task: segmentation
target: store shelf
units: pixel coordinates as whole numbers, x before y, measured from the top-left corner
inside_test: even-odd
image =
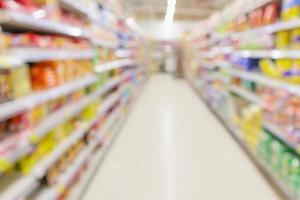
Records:
[[[201,67],[203,67],[207,69],[212,70],[216,68],[217,67],[215,63],[209,62],[202,62],[198,65]]]
[[[83,175],[83,176],[72,191],[69,198],[71,200],[79,200],[83,194],[85,190],[95,174],[104,157],[109,149],[113,141],[116,136],[117,132],[119,129],[124,120],[119,121],[121,122],[116,122],[116,120],[120,114],[115,114],[109,121],[108,119],[107,127],[114,127],[112,139],[104,144],[95,154],[92,158],[88,168],[86,172]],[[103,130],[103,133],[101,130],[101,134],[105,134]],[[106,132],[110,129],[106,128],[104,129],[107,129]]]
[[[53,200],[57,199],[61,192],[62,191],[68,186],[75,175],[82,166],[90,156],[96,145],[92,144],[89,148],[87,148],[88,152],[84,153],[84,156],[79,155],[78,157],[68,170],[59,178],[58,183],[54,186],[50,188],[46,188],[37,198],[37,200],[42,200],[46,199],[49,200]],[[120,113],[120,109],[118,109],[111,114],[105,123],[105,124],[101,129],[99,134],[105,134],[112,129],[113,126]],[[101,155],[97,155],[101,158],[103,154]]]
[[[95,71],[99,73],[100,73],[111,70],[118,68],[127,67],[125,66],[134,65],[137,63],[134,60],[130,59],[120,59],[122,60],[118,60],[111,62],[97,65],[95,68]]]
[[[20,196],[23,198],[27,197],[34,190],[39,186],[40,179],[44,176],[49,168],[73,145],[78,141],[85,135],[87,130],[93,125],[98,118],[95,118],[95,119],[81,127],[82,128],[79,128],[56,147],[54,151],[52,152],[45,158],[39,162],[30,174],[30,175],[22,177],[11,186],[2,195],[1,193],[0,199],[16,199]]]
[[[291,200],[297,200],[298,198],[293,195],[289,189],[283,181],[264,163],[260,160],[255,152],[248,146],[246,142],[245,142],[240,138],[239,138],[234,135],[242,135],[241,131],[236,128],[235,128],[229,124],[225,124],[226,127],[237,142],[246,153],[256,166],[262,174],[279,195],[282,199]]]
[[[99,113],[94,119],[89,122],[82,125],[69,136],[62,141],[52,152],[37,164],[34,168],[31,174],[39,179],[40,179],[45,176],[46,173],[51,166],[59,159],[75,144],[82,139],[88,130],[100,119],[101,115]]]
[[[122,50],[118,50],[115,52],[117,57],[120,58],[127,58],[133,55],[133,51],[132,50],[124,49],[120,49]]]
[[[233,65],[229,62],[225,61],[213,61],[211,62],[200,62],[199,66],[209,69],[216,69],[217,67],[224,68],[229,68]]]
[[[61,0],[59,1],[63,8],[65,8],[67,10],[71,11],[75,13],[89,17],[90,15],[90,9],[84,4],[77,0],[78,1],[70,0]]]
[[[42,191],[40,195],[35,199],[40,200],[54,200],[58,199],[58,198],[61,193],[61,191],[63,191],[68,187],[78,171],[79,171],[89,158],[89,154],[90,155],[92,151],[90,147],[87,147],[79,153],[73,163],[72,163],[64,174],[62,174],[55,185]]]
[[[299,59],[300,57],[300,51],[296,50],[242,50],[240,51],[235,51],[234,54],[241,57],[248,58],[265,58],[280,59],[284,58],[289,59]]]
[[[118,43],[105,40],[102,40],[98,38],[96,39],[95,39],[91,42],[96,46],[103,47],[112,49],[116,49],[119,45]]]
[[[0,68],[6,68],[19,67],[24,64],[24,61],[20,58],[14,55],[0,55]]]
[[[63,108],[50,116],[39,125],[33,132],[32,138],[34,141],[38,141],[42,139],[50,130],[62,123],[63,123],[68,120],[72,117],[76,115],[80,112],[88,105],[97,99],[108,90],[106,89],[101,88],[94,93],[86,97],[80,101],[81,102],[71,104]]]
[[[265,165],[249,147],[243,140],[242,137],[243,133],[238,129],[234,127],[231,123],[221,117],[214,108],[210,106],[209,102],[208,102],[204,99],[202,95],[193,84],[192,81],[189,81],[191,85],[199,96],[205,103],[211,111],[216,117],[224,126],[229,132],[231,135],[253,162],[257,168],[265,178],[275,190],[282,198],[283,199],[291,200],[295,200],[298,199],[294,197],[286,186],[284,182],[280,179]]]
[[[122,90],[121,90],[111,95],[104,101],[99,109],[97,114],[95,118],[87,123],[83,124],[74,132],[68,137],[63,140],[55,149],[55,150],[37,164],[32,171],[30,175],[22,177],[16,182],[6,191],[0,197],[0,199],[15,199],[19,196],[25,197],[25,194],[29,195],[39,184],[39,180],[44,176],[48,169],[73,145],[78,141],[83,138],[86,133],[92,126],[96,122],[122,97]],[[104,126],[103,126],[100,133],[104,133],[111,129],[114,121],[115,121],[118,114],[117,112],[114,112],[108,119]],[[95,144],[91,146],[96,146]],[[51,194],[54,192],[52,190]]]
[[[0,24],[1,24],[6,27],[6,26],[12,28],[20,29],[29,31],[33,31],[47,33],[56,34],[60,34],[69,36],[74,37],[89,38],[90,36],[88,32],[78,27],[62,23],[48,19],[41,19],[39,15],[45,15],[42,13],[36,13],[36,17],[33,16],[35,15],[29,15],[29,14],[16,11],[4,10],[0,10]]]
[[[211,45],[212,43],[213,45],[214,40],[213,39],[210,39],[203,41],[195,43],[194,43],[192,47],[194,48],[192,49],[198,49],[207,47]]]
[[[248,36],[250,35],[255,36],[266,34],[270,34],[285,30],[287,30],[300,27],[300,20],[298,19],[294,20],[285,22],[279,22],[269,25],[258,28],[253,29],[246,31],[238,33],[235,33],[230,36],[234,37],[236,39],[243,39],[243,37]]]
[[[90,75],[83,78],[82,79],[71,82],[64,85],[55,87],[51,89],[39,92],[34,93],[28,96],[18,99],[10,101],[0,104],[0,120],[2,121],[17,114],[18,114],[23,111],[31,109],[36,106],[43,103],[57,98],[64,95],[67,95],[81,88],[86,87],[96,82],[96,78],[94,75]]]
[[[94,156],[92,157],[89,165],[90,165],[87,170],[83,175],[83,176],[77,185],[74,189],[72,189],[73,191],[68,199],[73,200],[79,200],[82,194],[89,183],[95,174],[102,160],[107,152],[107,147],[105,146],[98,150]]]
[[[248,101],[253,103],[259,106],[262,106],[263,104],[262,100],[255,94],[242,88],[238,86],[232,85],[230,85],[230,91],[247,100]]]
[[[75,103],[69,105],[64,107],[58,111],[52,114],[45,119],[36,127],[32,131],[32,133],[28,139],[19,142],[18,146],[12,151],[5,155],[1,160],[7,163],[14,163],[23,156],[27,154],[32,151],[34,147],[31,143],[31,141],[35,142],[40,140],[51,130],[55,127],[62,123],[63,123],[80,112],[89,104],[95,100],[100,96],[104,94],[109,90],[116,84],[115,80],[110,81],[106,84],[108,85],[101,88],[94,93],[86,97],[79,102]],[[116,93],[107,101],[102,104],[102,108],[106,109],[118,100],[120,94]],[[101,109],[103,113],[105,110]]]
[[[28,47],[21,47],[17,48],[13,48],[6,51],[6,55],[8,55],[9,56],[4,56],[2,57],[15,58],[18,60],[14,61],[10,61],[7,65],[12,64],[9,67],[19,66],[20,64],[21,63],[36,62],[54,60],[69,60],[92,59],[94,56],[94,51],[91,49],[75,50],[51,49]]]
[[[202,79],[209,80],[219,80],[225,83],[228,83],[230,79],[230,78],[220,73],[216,72],[213,72],[209,74]]]
[[[112,133],[113,131],[112,138],[112,139],[106,143],[105,144],[102,148],[102,149],[98,150],[96,154],[92,158],[86,173],[83,176],[72,191],[69,197],[70,200],[79,200],[82,196],[85,190],[88,186],[97,170],[103,158],[109,149],[117,135],[117,133],[126,119],[125,113],[120,110],[115,113],[117,114],[112,115],[105,125],[105,129],[104,127],[100,135],[106,134],[104,133],[113,128]],[[125,107],[128,103],[129,98],[125,98],[123,104]],[[118,122],[117,119],[118,117],[122,115],[122,113],[124,117],[122,117]],[[130,112],[130,109],[132,105],[129,105],[129,108],[127,112]],[[130,94],[135,98],[134,92],[133,94]],[[137,88],[134,90],[138,90]],[[138,92],[140,91],[135,91]]]
[[[12,164],[16,162],[18,160],[25,155],[29,154],[35,147],[31,143],[31,142],[35,143],[39,141],[47,135],[52,129],[65,122],[80,112],[89,104],[99,97],[99,92],[97,92],[81,100],[80,102],[69,105],[64,107],[58,111],[52,114],[45,119],[36,127],[32,130],[32,132],[33,133],[19,141],[18,146],[16,147],[1,158],[1,160],[5,161],[7,163]]]
[[[103,95],[113,88],[115,87],[124,81],[133,74],[135,70],[130,71],[126,72],[121,76],[113,78],[107,83],[102,87],[102,91],[100,95]]]
[[[222,68],[230,68],[234,65],[233,64],[227,61],[216,61],[215,65]]]
[[[26,176],[20,179],[11,186],[10,186],[8,190],[7,190],[3,193],[0,194],[0,199],[3,200],[11,200],[20,199],[24,199],[24,196],[27,196],[34,190],[39,186],[39,180],[38,180],[33,176]]]
[[[297,144],[296,142],[292,142],[286,137],[288,137],[287,135],[283,135],[282,129],[281,131],[277,126],[276,126],[273,124],[268,122],[264,122],[264,128],[271,132],[274,136],[280,140],[285,144],[295,151],[296,152],[300,154],[300,144]]]
[[[119,90],[119,91],[115,93],[110,95],[106,101],[101,104],[103,105],[101,105],[103,114],[110,108],[115,104],[116,104],[119,99],[121,98],[121,94],[122,90]]]
[[[248,80],[272,87],[286,90],[293,94],[298,95],[300,96],[300,94],[299,85],[294,84],[286,82],[279,80],[274,79],[258,73],[250,72],[245,71],[236,69],[228,69],[230,74],[233,76],[242,78],[243,79]]]

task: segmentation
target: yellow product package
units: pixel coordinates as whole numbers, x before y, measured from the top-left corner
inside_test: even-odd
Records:
[[[286,49],[290,43],[290,35],[288,31],[282,31],[277,33],[276,34],[276,38],[275,42],[276,40],[275,44],[277,49]]]
[[[283,73],[291,69],[292,65],[292,60],[290,59],[279,59],[275,61],[276,65],[276,68],[280,71],[278,72]]]
[[[259,66],[261,70],[265,75],[275,78],[280,78],[281,76],[281,74],[279,70],[275,65],[273,61],[268,59],[263,59],[259,61]]]

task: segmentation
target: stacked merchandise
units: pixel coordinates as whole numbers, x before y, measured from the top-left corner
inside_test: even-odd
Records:
[[[208,19],[199,23],[208,27],[205,31],[195,30],[183,40],[188,43],[186,47],[186,65],[191,67],[186,69],[186,74],[190,81],[201,94],[216,113],[254,160],[266,177],[284,194],[287,199],[299,199],[300,195],[300,93],[300,52],[299,45],[300,3],[296,0],[283,0],[279,1],[267,0],[259,1],[235,1],[219,13],[215,14]]]
[[[143,54],[146,43],[140,36],[130,31],[122,20],[117,19],[116,28],[108,27],[103,25],[106,19],[101,17],[103,12],[108,12],[91,0],[78,1],[60,0],[0,0],[1,30],[0,73],[0,199],[79,199],[113,139],[118,127],[127,115],[129,106],[138,93],[147,76],[146,58]],[[124,43],[124,39],[119,38],[125,28],[125,35],[130,35],[125,42],[136,42],[136,49]],[[121,50],[130,52],[128,56],[118,57],[116,53]]]

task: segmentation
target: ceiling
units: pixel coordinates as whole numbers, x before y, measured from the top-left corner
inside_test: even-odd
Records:
[[[176,5],[175,20],[199,20],[208,17],[210,14],[223,8],[230,0],[177,0]],[[167,0],[123,0],[122,2],[127,8],[130,12],[134,14],[135,18],[141,20],[151,20],[155,19],[160,20],[164,18],[167,4]]]

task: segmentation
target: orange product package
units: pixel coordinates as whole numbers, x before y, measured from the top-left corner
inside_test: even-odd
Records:
[[[31,70],[31,74],[32,86],[34,90],[38,90],[45,89],[56,86],[60,84],[64,83],[64,67],[65,67],[62,62],[51,61],[49,62],[43,62],[35,64],[32,65]]]
[[[275,23],[280,14],[279,9],[280,11],[278,2],[274,2],[269,4],[265,7],[265,10],[263,18],[264,24],[270,24]]]
[[[263,9],[258,9],[250,13],[249,17],[250,19],[250,23],[253,28],[258,27],[263,25],[263,21],[264,11]]]

